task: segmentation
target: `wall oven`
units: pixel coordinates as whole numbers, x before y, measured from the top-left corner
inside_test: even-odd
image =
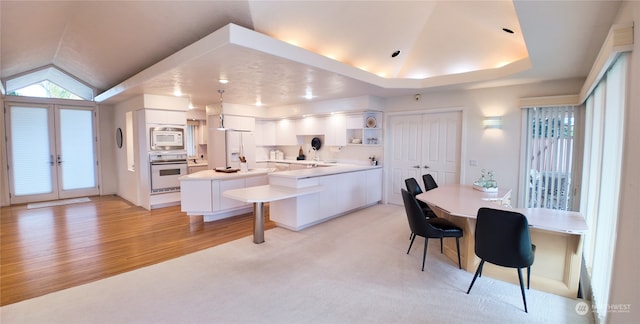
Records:
[[[187,157],[186,153],[150,153],[150,174],[151,194],[157,194],[171,192],[175,192],[180,190],[180,185],[179,178],[182,176],[187,174]]]
[[[185,149],[184,142],[184,128],[174,127],[150,127],[150,147],[151,151],[162,151],[183,150]]]

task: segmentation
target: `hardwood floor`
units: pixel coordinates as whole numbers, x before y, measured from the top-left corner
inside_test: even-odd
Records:
[[[92,202],[30,209],[23,205],[0,208],[0,305],[6,305],[60,290],[87,283],[178,257],[253,234],[253,214],[248,214],[213,222],[204,223],[201,216],[191,217],[180,211],[180,205],[148,211],[115,196],[90,197]],[[275,224],[266,217],[265,229],[273,228]]]

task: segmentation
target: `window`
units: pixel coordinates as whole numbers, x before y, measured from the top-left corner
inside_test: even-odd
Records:
[[[584,214],[590,229],[584,236],[584,253],[585,265],[590,278],[593,301],[598,310],[605,310],[597,313],[599,322],[606,322],[606,311],[609,298],[613,256],[615,247],[619,209],[619,197],[621,177],[623,137],[625,125],[624,118],[627,87],[628,55],[622,55],[612,65],[587,99],[586,112],[584,172],[582,176],[582,198],[579,210]]]
[[[46,80],[35,84],[31,85],[8,93],[8,95],[23,96],[33,97],[48,98],[69,99],[78,100],[82,100],[83,99],[62,87],[52,82]]]
[[[65,99],[83,100],[94,101],[95,89],[82,82],[54,66],[46,66],[46,67],[24,74],[10,77],[6,79],[6,90],[8,95],[19,96]]]
[[[577,106],[557,106],[555,107],[535,107],[526,109],[526,120],[527,124],[526,131],[525,155],[524,189],[524,207],[531,208],[547,208],[565,210],[572,210],[572,197],[571,193],[574,156]]]

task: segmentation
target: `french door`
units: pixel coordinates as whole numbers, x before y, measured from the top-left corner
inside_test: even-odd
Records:
[[[405,188],[404,179],[414,177],[422,185],[422,175],[430,173],[438,184],[454,184],[460,182],[460,161],[462,112],[454,112],[432,113],[390,116],[389,123],[391,135],[389,139],[392,143],[389,154],[391,175],[390,183],[391,187],[387,189],[389,203],[403,205],[400,189]]]
[[[97,170],[95,122],[94,107],[79,107],[42,104],[6,103],[5,111],[10,187],[10,203],[13,204],[94,195],[99,193]]]

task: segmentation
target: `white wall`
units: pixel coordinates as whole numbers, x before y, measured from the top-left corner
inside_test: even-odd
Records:
[[[420,101],[416,101],[414,95],[398,97],[388,99],[385,113],[402,112],[426,112],[452,108],[463,108],[463,123],[461,161],[461,183],[471,183],[479,178],[481,169],[494,170],[499,187],[512,188],[512,204],[517,205],[519,182],[520,145],[521,127],[521,116],[522,112],[518,105],[521,98],[577,94],[583,83],[583,79],[570,79],[558,81],[516,86],[457,91],[447,91],[422,93]],[[503,116],[503,128],[485,130],[482,124],[483,116]],[[473,167],[468,164],[471,159],[478,161],[478,166]]]
[[[6,144],[4,140],[0,140],[0,206],[9,206],[9,190],[7,168]],[[4,136],[5,132],[5,120],[4,122],[5,114],[0,112],[0,135]],[[0,97],[0,108],[4,109],[4,101],[3,97]]]
[[[607,321],[611,323],[640,323],[640,282],[637,278],[637,273],[640,267],[638,248],[638,233],[640,233],[640,167],[640,146],[638,142],[640,138],[640,94],[640,54],[636,51],[640,50],[640,33],[636,25],[634,33],[634,50],[631,54],[630,79],[628,90],[628,103],[625,115],[625,137],[624,142],[620,204],[615,252],[613,262],[609,304],[610,306],[630,304],[630,312],[609,312]],[[625,1],[621,7],[615,23],[640,22],[640,1]]]
[[[98,128],[97,132],[99,137],[99,160],[100,162],[99,173],[101,180],[100,194],[103,195],[116,194],[118,190],[118,177],[115,177],[117,170],[116,160],[114,155],[115,147],[115,137],[116,127],[114,127],[114,110],[112,106],[104,105],[99,105],[97,109],[98,113]]]
[[[138,178],[136,172],[128,170],[126,153],[127,149],[125,140],[121,149],[117,149],[113,147],[112,155],[114,161],[117,178],[117,194],[121,197],[137,205],[140,205],[140,198],[138,194]],[[126,113],[130,111],[133,112],[135,126],[135,111],[144,107],[144,101],[142,97],[137,97],[118,104],[113,108],[114,112],[112,129],[122,128],[123,132],[125,139],[128,135],[126,133]],[[138,142],[134,140],[134,146]],[[138,149],[134,147],[134,153]],[[135,163],[139,163],[136,159]]]

